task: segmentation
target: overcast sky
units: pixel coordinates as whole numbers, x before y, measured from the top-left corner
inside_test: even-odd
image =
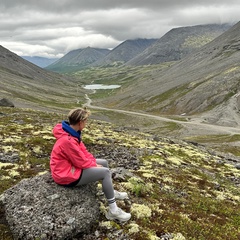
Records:
[[[122,42],[128,39],[145,38],[159,38],[173,28],[185,26],[189,26],[215,23],[219,24],[226,23],[234,23],[240,21],[240,0],[0,0],[0,45],[19,55],[50,57],[61,57],[73,49],[84,48],[88,46],[102,48],[114,48]]]

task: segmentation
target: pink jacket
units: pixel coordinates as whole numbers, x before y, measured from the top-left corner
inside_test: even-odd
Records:
[[[75,181],[80,177],[82,170],[88,168],[92,167],[96,167],[96,160],[92,154],[88,152],[83,142],[81,141],[79,142],[77,138],[71,135],[62,129],[62,124],[58,123],[53,129],[53,134],[57,140],[53,147],[51,154],[50,161],[50,167],[52,176],[55,182],[62,185],[66,185]]]

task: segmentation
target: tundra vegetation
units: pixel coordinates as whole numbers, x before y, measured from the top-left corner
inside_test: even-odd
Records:
[[[109,239],[107,233],[113,229],[121,230],[132,239],[160,239],[165,235],[170,234],[172,239],[240,239],[240,196],[239,183],[240,171],[221,157],[211,154],[205,149],[183,141],[174,141],[162,135],[157,137],[151,134],[138,131],[121,129],[117,126],[104,121],[89,119],[88,125],[83,134],[83,140],[93,153],[104,157],[104,149],[108,149],[123,147],[129,152],[140,151],[138,168],[128,170],[133,173],[123,181],[114,182],[116,189],[128,192],[131,203],[129,209],[124,209],[133,213],[130,221],[124,224],[105,220],[104,214],[106,203],[101,205],[102,214],[99,223],[98,231],[103,239]],[[49,171],[49,156],[55,140],[52,135],[52,127],[58,122],[66,118],[65,114],[45,112],[28,109],[12,108],[0,108],[0,142],[0,155],[7,157],[15,156],[16,162],[0,162],[0,194],[23,179]],[[12,240],[8,227],[1,218],[0,225],[0,239]],[[111,167],[115,167],[118,159],[110,162]],[[120,206],[124,208],[126,206],[120,202]],[[0,209],[1,217],[4,209]]]

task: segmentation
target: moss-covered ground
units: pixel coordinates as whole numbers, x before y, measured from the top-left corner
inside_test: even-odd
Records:
[[[83,134],[83,141],[92,148],[101,149],[101,146],[105,148],[109,146],[125,146],[130,153],[134,149],[141,149],[140,168],[132,170],[133,176],[124,181],[115,183],[116,188],[128,192],[131,203],[129,210],[133,216],[129,222],[122,224],[106,221],[104,213],[100,219],[99,228],[102,239],[109,239],[107,235],[108,227],[123,230],[130,238],[139,240],[144,239],[156,240],[167,234],[171,234],[171,239],[213,240],[218,239],[240,239],[240,190],[236,182],[239,182],[240,171],[226,161],[210,154],[196,146],[180,141],[173,141],[163,137],[155,139],[151,134],[131,131],[117,131],[115,126],[105,122],[90,119],[88,125]],[[5,162],[0,160],[0,194],[13,185],[18,183],[21,179],[30,177],[45,171],[49,170],[49,157],[54,141],[51,130],[55,124],[67,117],[62,114],[42,112],[28,109],[6,108],[0,108],[0,152],[1,156],[18,156],[17,161],[13,163]],[[0,239],[11,239],[10,232],[2,219],[0,225]],[[124,204],[120,202],[120,206],[124,208]],[[4,209],[0,209],[0,217]],[[102,207],[103,213],[106,208]]]

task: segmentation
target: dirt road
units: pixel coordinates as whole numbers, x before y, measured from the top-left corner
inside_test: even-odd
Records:
[[[90,98],[86,95],[85,97],[86,101],[85,106],[90,107],[88,108],[103,110],[108,111],[112,111],[131,115],[135,115],[150,118],[161,121],[166,122],[173,122],[183,126],[182,133],[184,136],[193,135],[212,135],[225,134],[229,135],[240,134],[240,128],[231,127],[216,125],[214,125],[202,122],[202,119],[198,118],[190,118],[190,120],[186,121],[182,121],[171,119],[164,117],[148,114],[131,111],[115,109],[111,109],[103,107],[95,106],[91,104],[92,102]]]

